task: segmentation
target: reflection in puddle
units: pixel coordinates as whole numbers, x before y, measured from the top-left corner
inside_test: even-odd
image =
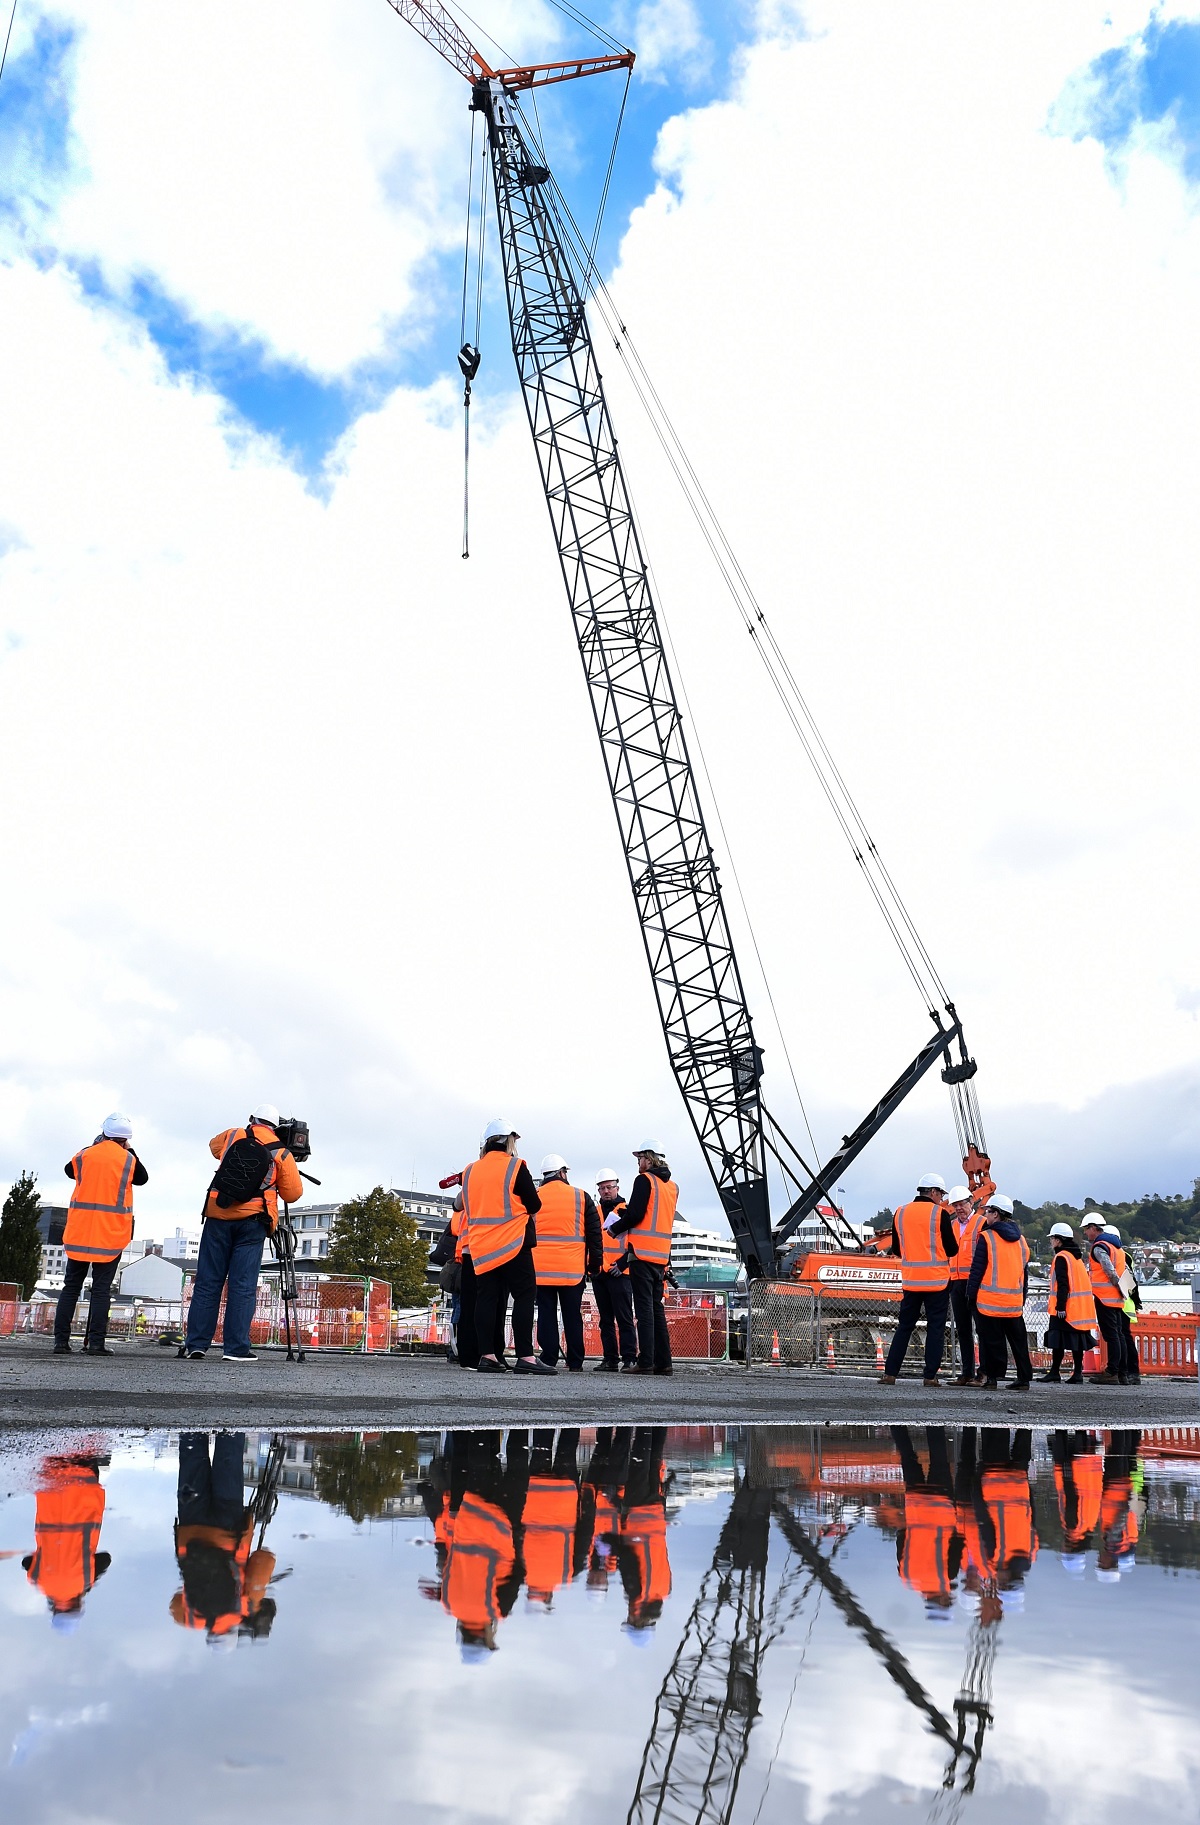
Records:
[[[1010,1817],[1115,1820],[1135,1804],[1143,1820],[1193,1811],[1200,1761],[1193,1672],[1200,1534],[1200,1430],[1035,1434],[998,1429],[650,1428],[287,1437],[237,1434],[75,1435],[32,1457],[11,1437],[0,1460],[0,1746],[11,1817],[146,1820],[169,1798],[173,1818],[207,1820],[235,1794],[264,1817],[306,1821],[361,1805],[433,1820],[709,1821],[838,1820],[901,1802],[936,1822]]]

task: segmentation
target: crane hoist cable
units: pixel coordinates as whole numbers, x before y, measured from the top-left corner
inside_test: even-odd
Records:
[[[472,112],[468,177],[466,227],[464,241],[463,273],[458,363],[464,379],[464,454],[462,558],[469,559],[469,480],[471,387],[479,368],[481,359],[480,343],[486,220],[486,152],[481,162],[475,306],[474,341],[468,340],[466,332],[467,303],[473,219],[475,116]]]
[[[13,0],[10,18],[5,38],[3,51],[0,55],[0,78],[2,78],[9,48],[18,0]]]

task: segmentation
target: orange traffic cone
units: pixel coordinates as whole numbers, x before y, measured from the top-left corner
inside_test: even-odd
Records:
[[[315,1348],[319,1347],[318,1323],[314,1320],[311,1327],[310,1347]]]
[[[436,1305],[431,1305],[429,1309],[429,1317],[426,1335],[425,1339],[426,1343],[436,1343],[438,1339],[438,1329],[436,1321]]]
[[[776,1365],[780,1360],[780,1353],[778,1333],[775,1329],[773,1336],[771,1354],[771,1362]]]
[[[878,1371],[882,1373],[885,1369],[885,1359],[883,1350],[881,1334],[876,1331],[875,1338],[875,1366]]]
[[[834,1343],[832,1332],[827,1335],[826,1364],[827,1368],[832,1369],[836,1367],[836,1363]]]

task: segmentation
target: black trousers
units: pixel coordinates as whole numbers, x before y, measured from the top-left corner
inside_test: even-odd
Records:
[[[976,1370],[976,1353],[973,1314],[967,1294],[967,1280],[961,1279],[950,1281],[949,1292],[950,1302],[958,1345],[962,1376],[974,1377]]]
[[[1125,1347],[1121,1308],[1105,1305],[1097,1298],[1095,1302],[1098,1327],[1105,1346],[1105,1373],[1121,1374],[1125,1372]]]
[[[629,1271],[636,1322],[639,1366],[647,1368],[670,1368],[672,1361],[669,1333],[663,1306],[664,1271],[662,1267],[635,1258]]]
[[[949,1291],[948,1287],[934,1292],[920,1292],[906,1291],[902,1293],[896,1330],[886,1358],[885,1373],[895,1377],[903,1364],[909,1342],[923,1309],[926,1322],[924,1361],[924,1375],[927,1380],[937,1375],[943,1359],[945,1328],[949,1305]]]
[[[1018,1382],[1029,1383],[1032,1379],[1032,1367],[1029,1354],[1027,1333],[1022,1313],[1006,1318],[985,1315],[976,1311],[975,1316],[984,1371],[988,1380],[1001,1380],[1007,1373],[1007,1350],[1011,1349]]]
[[[536,1292],[538,1352],[543,1362],[556,1366],[561,1354],[559,1336],[559,1314],[561,1310],[562,1333],[565,1339],[568,1370],[582,1368],[585,1359],[584,1330],[582,1316],[582,1299],[586,1281],[582,1278],[575,1286],[538,1286]]]
[[[54,1328],[55,1342],[68,1342],[72,1323],[84,1281],[90,1268],[92,1275],[92,1284],[86,1342],[93,1347],[105,1342],[109,1313],[112,1283],[120,1260],[101,1263],[67,1259],[64,1283],[56,1308]]]
[[[512,1297],[512,1322],[515,1352],[519,1358],[533,1357],[533,1327],[536,1287],[536,1277],[531,1244],[526,1241],[518,1253],[507,1262],[483,1274],[475,1273],[475,1330],[480,1354],[500,1354],[496,1341],[502,1335],[508,1295]]]
[[[457,1354],[461,1368],[470,1369],[478,1366],[480,1350],[476,1327],[477,1284],[470,1256],[465,1254],[460,1264],[462,1271],[459,1293],[460,1309],[457,1336]],[[506,1300],[497,1300],[492,1352],[499,1358],[504,1355]]]
[[[604,1361],[612,1363],[622,1362],[631,1366],[637,1359],[637,1338],[634,1321],[632,1288],[627,1274],[615,1275],[602,1272],[592,1276],[593,1292],[597,1303]]]
[[[1122,1310],[1120,1314],[1123,1342],[1123,1362],[1126,1375],[1135,1379],[1140,1379],[1140,1361],[1131,1320]]]

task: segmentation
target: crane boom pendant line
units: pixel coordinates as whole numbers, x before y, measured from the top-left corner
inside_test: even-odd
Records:
[[[473,100],[487,120],[500,243],[516,362],[673,1072],[741,1253],[756,1274],[770,1273],[773,1262],[759,1086],[761,1066],[661,634],[583,304],[555,215],[548,170],[530,158],[514,102],[498,79],[476,83]]]

